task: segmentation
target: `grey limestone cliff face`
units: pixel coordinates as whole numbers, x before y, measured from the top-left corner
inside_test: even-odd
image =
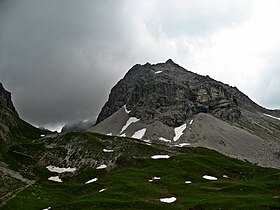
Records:
[[[11,97],[11,93],[5,90],[1,82],[0,84],[0,106],[4,107],[8,109],[14,113],[14,114],[18,115],[18,114],[12,102]]]
[[[170,59],[166,62],[153,65],[147,63],[144,65],[137,64],[130,69],[123,79],[120,80],[112,89],[108,100],[102,109],[97,120],[97,124],[104,120],[125,105],[131,111],[129,115],[137,117],[144,123],[148,124],[156,121],[160,121],[164,124],[172,127],[176,127],[182,124],[185,120],[198,113],[209,113],[221,119],[232,121],[239,120],[241,113],[241,109],[260,110],[264,109],[252,101],[244,94],[236,88],[217,81],[207,76],[202,76],[189,71],[176,64]]]
[[[0,82],[0,143],[1,145],[4,141],[5,142],[7,143],[9,140],[8,136],[10,132],[10,128],[16,124],[16,120],[15,120],[18,116],[17,112],[12,102],[11,97],[11,93],[5,90],[2,84]]]

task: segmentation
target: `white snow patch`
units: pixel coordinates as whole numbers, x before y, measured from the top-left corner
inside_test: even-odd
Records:
[[[185,181],[185,184],[191,184],[193,182],[189,181]]]
[[[130,124],[138,122],[140,119],[138,119],[134,117],[130,117],[127,121],[125,126],[123,126],[122,130],[119,132],[121,133],[127,129],[127,126],[128,128]]]
[[[142,139],[142,138],[144,135],[146,131],[146,128],[144,128],[142,129],[137,131],[133,134],[131,138]]]
[[[150,157],[153,159],[167,159],[171,157],[168,155],[154,155]]]
[[[162,71],[156,71],[155,74],[163,73],[162,72]]]
[[[191,125],[193,123],[193,119],[192,119],[189,124]]]
[[[150,180],[149,178],[149,182],[153,182],[155,180],[160,180],[162,178],[160,177],[152,177]]]
[[[108,136],[112,136],[112,133],[107,133],[109,134],[105,134]]]
[[[99,193],[103,192],[107,189],[105,188],[100,190],[99,189]]]
[[[45,135],[43,134],[41,134],[40,137],[45,137]]]
[[[56,182],[62,182],[62,180],[58,177],[60,176],[51,176],[53,177],[49,177],[48,180]]]
[[[52,165],[45,167],[51,172],[61,173],[70,172],[75,172],[76,170],[76,168],[69,168],[71,167],[65,168],[61,168],[54,166],[50,166]]]
[[[90,180],[85,183],[86,184],[92,183],[97,181],[98,179],[99,178],[94,178]]]
[[[160,177],[153,177],[152,179],[156,180],[160,180],[162,178]]]
[[[123,107],[126,113],[128,114],[132,111],[131,110],[127,110],[126,105],[126,103]]]
[[[267,114],[263,113],[264,115],[274,119],[280,120],[280,118]]]
[[[175,147],[179,147],[190,146],[190,143],[183,143],[179,144],[176,144]]]
[[[172,203],[176,201],[177,200],[176,197],[172,197],[168,198],[160,198],[160,202],[167,203]]]
[[[124,134],[118,135],[121,137],[126,137],[126,133],[122,133]]]
[[[171,142],[171,140],[169,140],[163,137],[160,137],[159,140],[166,142]]]
[[[174,138],[172,139],[175,141],[176,141],[182,136],[184,131],[186,128],[186,124],[184,124],[180,126],[175,128],[174,130],[175,134]]]
[[[204,179],[213,181],[218,180],[216,177],[212,176],[204,175],[203,177]]]
[[[52,207],[48,207],[43,209],[41,210],[50,210],[51,208]]]
[[[114,152],[114,150],[104,149],[103,148],[103,152],[110,153]]]
[[[99,166],[95,169],[103,169],[107,168],[107,165],[103,164]]]
[[[227,175],[223,175],[223,178],[228,178],[228,176]]]

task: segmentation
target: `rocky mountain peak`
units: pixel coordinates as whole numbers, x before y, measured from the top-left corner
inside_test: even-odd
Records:
[[[172,59],[169,59],[164,63],[169,64],[175,64]]]
[[[123,79],[118,82],[112,89],[108,99],[97,119],[97,124],[105,119],[121,108],[125,105],[131,112],[131,116],[137,117],[147,124],[159,121],[166,125],[173,127],[179,126],[187,119],[200,112],[209,113],[221,119],[225,119],[231,121],[235,121],[240,117],[241,113],[240,109],[260,110],[262,108],[249,99],[247,96],[235,88],[217,81],[207,76],[202,76],[189,71],[183,68],[169,59],[165,63],[161,63],[152,65],[148,63],[141,65],[137,64],[130,69]]]
[[[18,115],[16,110],[12,102],[11,97],[11,93],[4,89],[3,85],[4,84],[0,83],[0,106],[4,107],[8,109],[17,115]]]

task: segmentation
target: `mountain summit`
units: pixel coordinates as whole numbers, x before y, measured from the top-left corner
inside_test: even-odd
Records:
[[[130,69],[123,79],[119,81],[117,85],[111,91],[108,102],[106,103],[98,117],[97,124],[104,120],[125,105],[131,111],[131,115],[137,117],[146,123],[151,123],[155,121],[159,121],[166,125],[173,127],[179,126],[187,119],[198,113],[210,113],[219,118],[234,121],[240,118],[241,113],[241,109],[248,109],[261,110],[263,109],[252,101],[237,89],[216,81],[207,76],[202,76],[188,71],[176,64],[170,59],[163,63],[152,65],[148,63],[144,65],[136,65]]]
[[[132,67],[126,74],[112,89],[108,99],[101,111],[98,117],[96,125],[91,129],[92,131],[110,135],[131,137],[176,146],[184,145],[201,146],[213,149],[230,156],[248,160],[252,162],[271,166],[280,165],[280,160],[277,151],[280,151],[279,141],[280,129],[280,112],[276,110],[268,110],[258,105],[235,87],[224,84],[209,77],[196,74],[185,69],[169,59],[165,63],[153,64],[147,63],[143,65],[138,64]],[[267,161],[268,156],[273,161]],[[259,157],[263,154],[263,158]]]

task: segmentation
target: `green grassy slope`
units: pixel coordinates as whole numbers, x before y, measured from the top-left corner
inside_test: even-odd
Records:
[[[3,203],[17,193],[29,186],[34,178],[29,172],[31,171],[28,169],[33,167],[31,159],[20,153],[15,153],[13,148],[23,147],[21,146],[27,143],[29,150],[37,151],[34,149],[33,140],[39,139],[41,134],[46,134],[51,132],[43,131],[34,127],[26,122],[22,120],[14,113],[10,110],[4,107],[0,106],[0,178],[0,208]],[[28,167],[21,162],[27,162],[30,166]],[[16,160],[20,158],[20,161]]]
[[[2,138],[0,138],[0,163],[3,162],[9,165],[9,169],[10,168],[14,170],[19,171],[22,165],[20,163],[15,157],[16,157],[22,161],[25,161],[32,164],[32,160],[30,163],[30,159],[33,159],[25,156],[20,153],[15,154],[14,148],[22,147],[24,145],[28,145],[28,149],[35,153],[37,145],[33,144],[33,140],[39,139],[41,134],[47,134],[51,133],[51,132],[38,129],[19,118],[13,113],[8,110],[1,108],[1,113],[5,112],[6,117],[9,119],[5,124],[7,132],[3,133],[2,131]],[[3,139],[9,139],[6,141]]]
[[[76,172],[59,175],[64,183],[59,183],[48,181],[48,177],[58,175],[48,171],[43,164],[36,163],[38,154],[33,150],[44,152],[49,151],[45,148],[46,142],[30,143],[33,149],[26,144],[17,146],[15,150],[19,150],[26,155],[30,156],[34,161],[32,173],[37,182],[33,185],[23,190],[5,204],[1,209],[41,209],[49,207],[53,209],[280,209],[280,171],[276,169],[262,168],[252,164],[227,157],[209,149],[199,148],[172,148],[159,145],[147,145],[141,141],[137,141],[126,138],[119,138],[90,133],[69,133],[53,139],[48,139],[48,143],[55,142],[58,148],[66,147],[77,138],[80,145],[75,146],[79,148],[87,148],[88,152],[98,161],[109,163],[114,159],[114,166],[111,171],[106,169],[96,170],[94,166],[80,165]],[[172,158],[155,160],[149,157],[154,154],[170,154]],[[176,202],[168,204],[159,202],[159,198],[175,196]],[[211,181],[201,178],[205,174],[217,177],[218,181]],[[114,149],[114,153],[103,153],[101,149],[106,148]],[[97,182],[85,184],[85,182],[97,176]],[[155,176],[160,176],[161,180],[147,181]],[[191,180],[192,184],[185,184],[185,180]],[[104,192],[99,193],[99,190],[106,188]],[[226,174],[229,178],[222,178]],[[58,157],[55,151],[54,156]]]

